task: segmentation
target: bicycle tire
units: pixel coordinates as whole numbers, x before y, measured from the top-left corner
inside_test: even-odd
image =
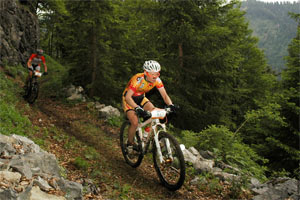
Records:
[[[168,189],[172,191],[178,190],[183,184],[185,179],[185,163],[183,154],[181,149],[175,137],[163,131],[159,133],[159,141],[161,148],[162,154],[164,159],[164,163],[160,164],[159,156],[157,154],[157,148],[155,144],[153,147],[153,158],[154,166],[156,170],[158,176],[162,184]],[[172,154],[173,160],[168,158],[168,154],[166,146],[166,139],[169,141],[172,152]]]
[[[27,100],[31,93],[31,84],[32,84],[30,79],[27,83],[26,90],[25,91],[24,98]]]
[[[32,87],[30,88],[30,92],[28,97],[27,98],[28,103],[33,104],[37,98],[39,93],[39,86],[37,82],[33,83],[32,82]]]
[[[141,140],[138,134],[136,134],[134,140],[138,143],[138,147],[140,150],[132,158],[129,154],[128,156],[127,147],[128,129],[130,125],[129,121],[125,121],[122,125],[120,131],[120,145],[122,152],[124,158],[127,164],[134,168],[138,167],[141,163],[144,156],[142,149],[142,145]]]

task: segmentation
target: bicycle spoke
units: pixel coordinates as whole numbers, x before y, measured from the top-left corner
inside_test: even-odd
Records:
[[[184,181],[185,177],[185,165],[183,156],[180,148],[174,137],[164,132],[160,135],[159,145],[161,150],[162,158],[162,163],[161,161],[159,153],[159,149],[156,149],[156,151],[153,155],[156,170],[159,176],[159,177],[166,187],[171,190],[175,190],[179,189],[182,185]]]
[[[141,151],[137,151],[133,150],[132,152],[128,152],[127,144],[128,138],[128,134],[129,122],[124,122],[121,128],[120,137],[120,144],[123,155],[125,160],[130,166],[134,167],[138,167],[141,163],[143,158],[143,154]],[[141,142],[140,138],[136,135],[134,139],[134,141],[141,149]]]

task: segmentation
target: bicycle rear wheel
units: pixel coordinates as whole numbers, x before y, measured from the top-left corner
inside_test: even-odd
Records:
[[[29,92],[29,96],[27,98],[28,103],[33,104],[37,98],[38,97],[39,89],[39,85],[36,83],[32,83],[32,87],[28,89],[30,90]]]
[[[172,191],[178,190],[183,184],[185,179],[185,163],[183,154],[179,145],[175,138],[171,135],[165,132],[159,132],[159,143],[162,154],[163,162],[161,162],[158,153],[156,145],[154,145],[153,158],[155,168],[160,180],[165,187]]]
[[[128,133],[128,129],[130,125],[129,121],[125,121],[122,125],[121,127],[120,134],[120,144],[122,152],[122,153],[126,162],[126,163],[135,168],[139,166],[141,163],[144,155],[142,151],[142,145],[141,140],[138,134],[136,134],[134,138],[134,142],[138,144],[139,151],[134,151],[134,152],[129,154],[127,150]]]

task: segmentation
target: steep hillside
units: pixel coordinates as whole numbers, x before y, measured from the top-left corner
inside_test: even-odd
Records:
[[[6,114],[0,112],[0,120],[3,124],[7,124],[7,128],[0,129],[2,134],[11,134],[12,132],[23,135],[30,138],[47,151],[53,153],[58,159],[60,164],[64,169],[69,180],[84,184],[85,180],[92,180],[95,185],[95,190],[91,193],[85,193],[85,199],[115,199],[119,198],[142,199],[229,199],[232,194],[227,184],[219,184],[216,179],[211,179],[211,182],[199,185],[194,185],[190,182],[196,177],[191,169],[187,171],[187,177],[184,186],[179,190],[175,192],[170,192],[161,185],[154,169],[152,160],[152,156],[146,156],[141,166],[136,169],[132,168],[125,163],[119,145],[119,126],[113,126],[109,122],[99,118],[88,102],[84,103],[70,103],[55,99],[48,94],[47,85],[51,83],[51,76],[41,78],[42,89],[39,99],[32,105],[30,105],[22,99],[23,73],[22,67],[19,67],[17,71],[18,76],[13,72],[8,73],[6,69],[1,68],[1,78],[3,82],[9,84],[2,84],[1,91],[3,91],[0,106],[7,105]],[[6,75],[2,72],[6,70]],[[19,121],[16,125],[15,121]]]
[[[95,109],[94,102],[89,99],[85,102],[75,101],[68,101],[63,94],[65,85],[64,76],[68,72],[66,68],[49,57],[47,57],[50,75],[39,78],[41,93],[35,104],[29,104],[22,98],[23,94],[22,89],[26,71],[22,66],[10,67],[0,67],[0,134],[5,135],[15,134],[25,136],[32,140],[43,149],[55,155],[61,167],[62,176],[74,182],[89,186],[83,188],[84,199],[214,199],[251,199],[253,192],[263,199],[274,199],[273,194],[281,193],[283,197],[297,196],[296,186],[297,180],[286,179],[271,180],[269,184],[260,184],[257,179],[251,179],[251,185],[246,181],[250,172],[231,176],[229,165],[218,165],[214,169],[217,174],[208,171],[196,169],[193,162],[186,161],[186,178],[184,184],[179,190],[172,192],[161,185],[155,171],[151,155],[146,155],[141,165],[137,168],[133,168],[125,163],[119,144],[119,130],[124,117],[108,119],[99,118],[99,112]],[[223,168],[227,178],[220,176]],[[213,153],[207,152],[211,157]],[[281,184],[286,181],[288,185]],[[209,161],[202,158],[203,162]],[[269,191],[267,193],[260,191]]]
[[[267,60],[269,64],[275,71],[279,72],[285,68],[285,64],[284,57],[288,55],[287,49],[288,45],[291,41],[296,35],[297,29],[297,25],[296,21],[289,17],[288,13],[291,12],[295,13],[299,13],[300,2],[296,3],[296,2],[292,4],[287,2],[285,3],[266,3],[259,1],[251,0],[243,1],[241,9],[246,11],[246,17],[249,21],[250,27],[253,31],[254,36],[259,37],[259,47],[264,50]]]

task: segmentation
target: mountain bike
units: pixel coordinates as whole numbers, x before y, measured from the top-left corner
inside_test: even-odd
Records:
[[[39,93],[39,85],[37,79],[43,75],[44,74],[38,71],[34,70],[32,76],[29,80],[26,88],[24,97],[27,102],[31,104],[33,104],[37,98]]]
[[[130,154],[127,149],[128,134],[128,130],[130,123],[128,119],[122,124],[120,132],[120,144],[123,156],[127,164],[134,168],[138,167],[141,163],[143,158],[148,152],[152,152],[154,165],[155,169],[160,180],[163,185],[167,188],[172,191],[178,190],[183,184],[185,179],[185,163],[183,154],[179,144],[175,138],[175,137],[169,134],[166,129],[167,118],[166,116],[172,112],[170,108],[161,109],[157,108],[150,112],[149,118],[143,121],[139,116],[139,122],[134,139],[134,141],[138,146],[138,151],[134,151],[134,153]],[[145,131],[145,127],[150,125],[150,132],[147,137],[143,135]]]

